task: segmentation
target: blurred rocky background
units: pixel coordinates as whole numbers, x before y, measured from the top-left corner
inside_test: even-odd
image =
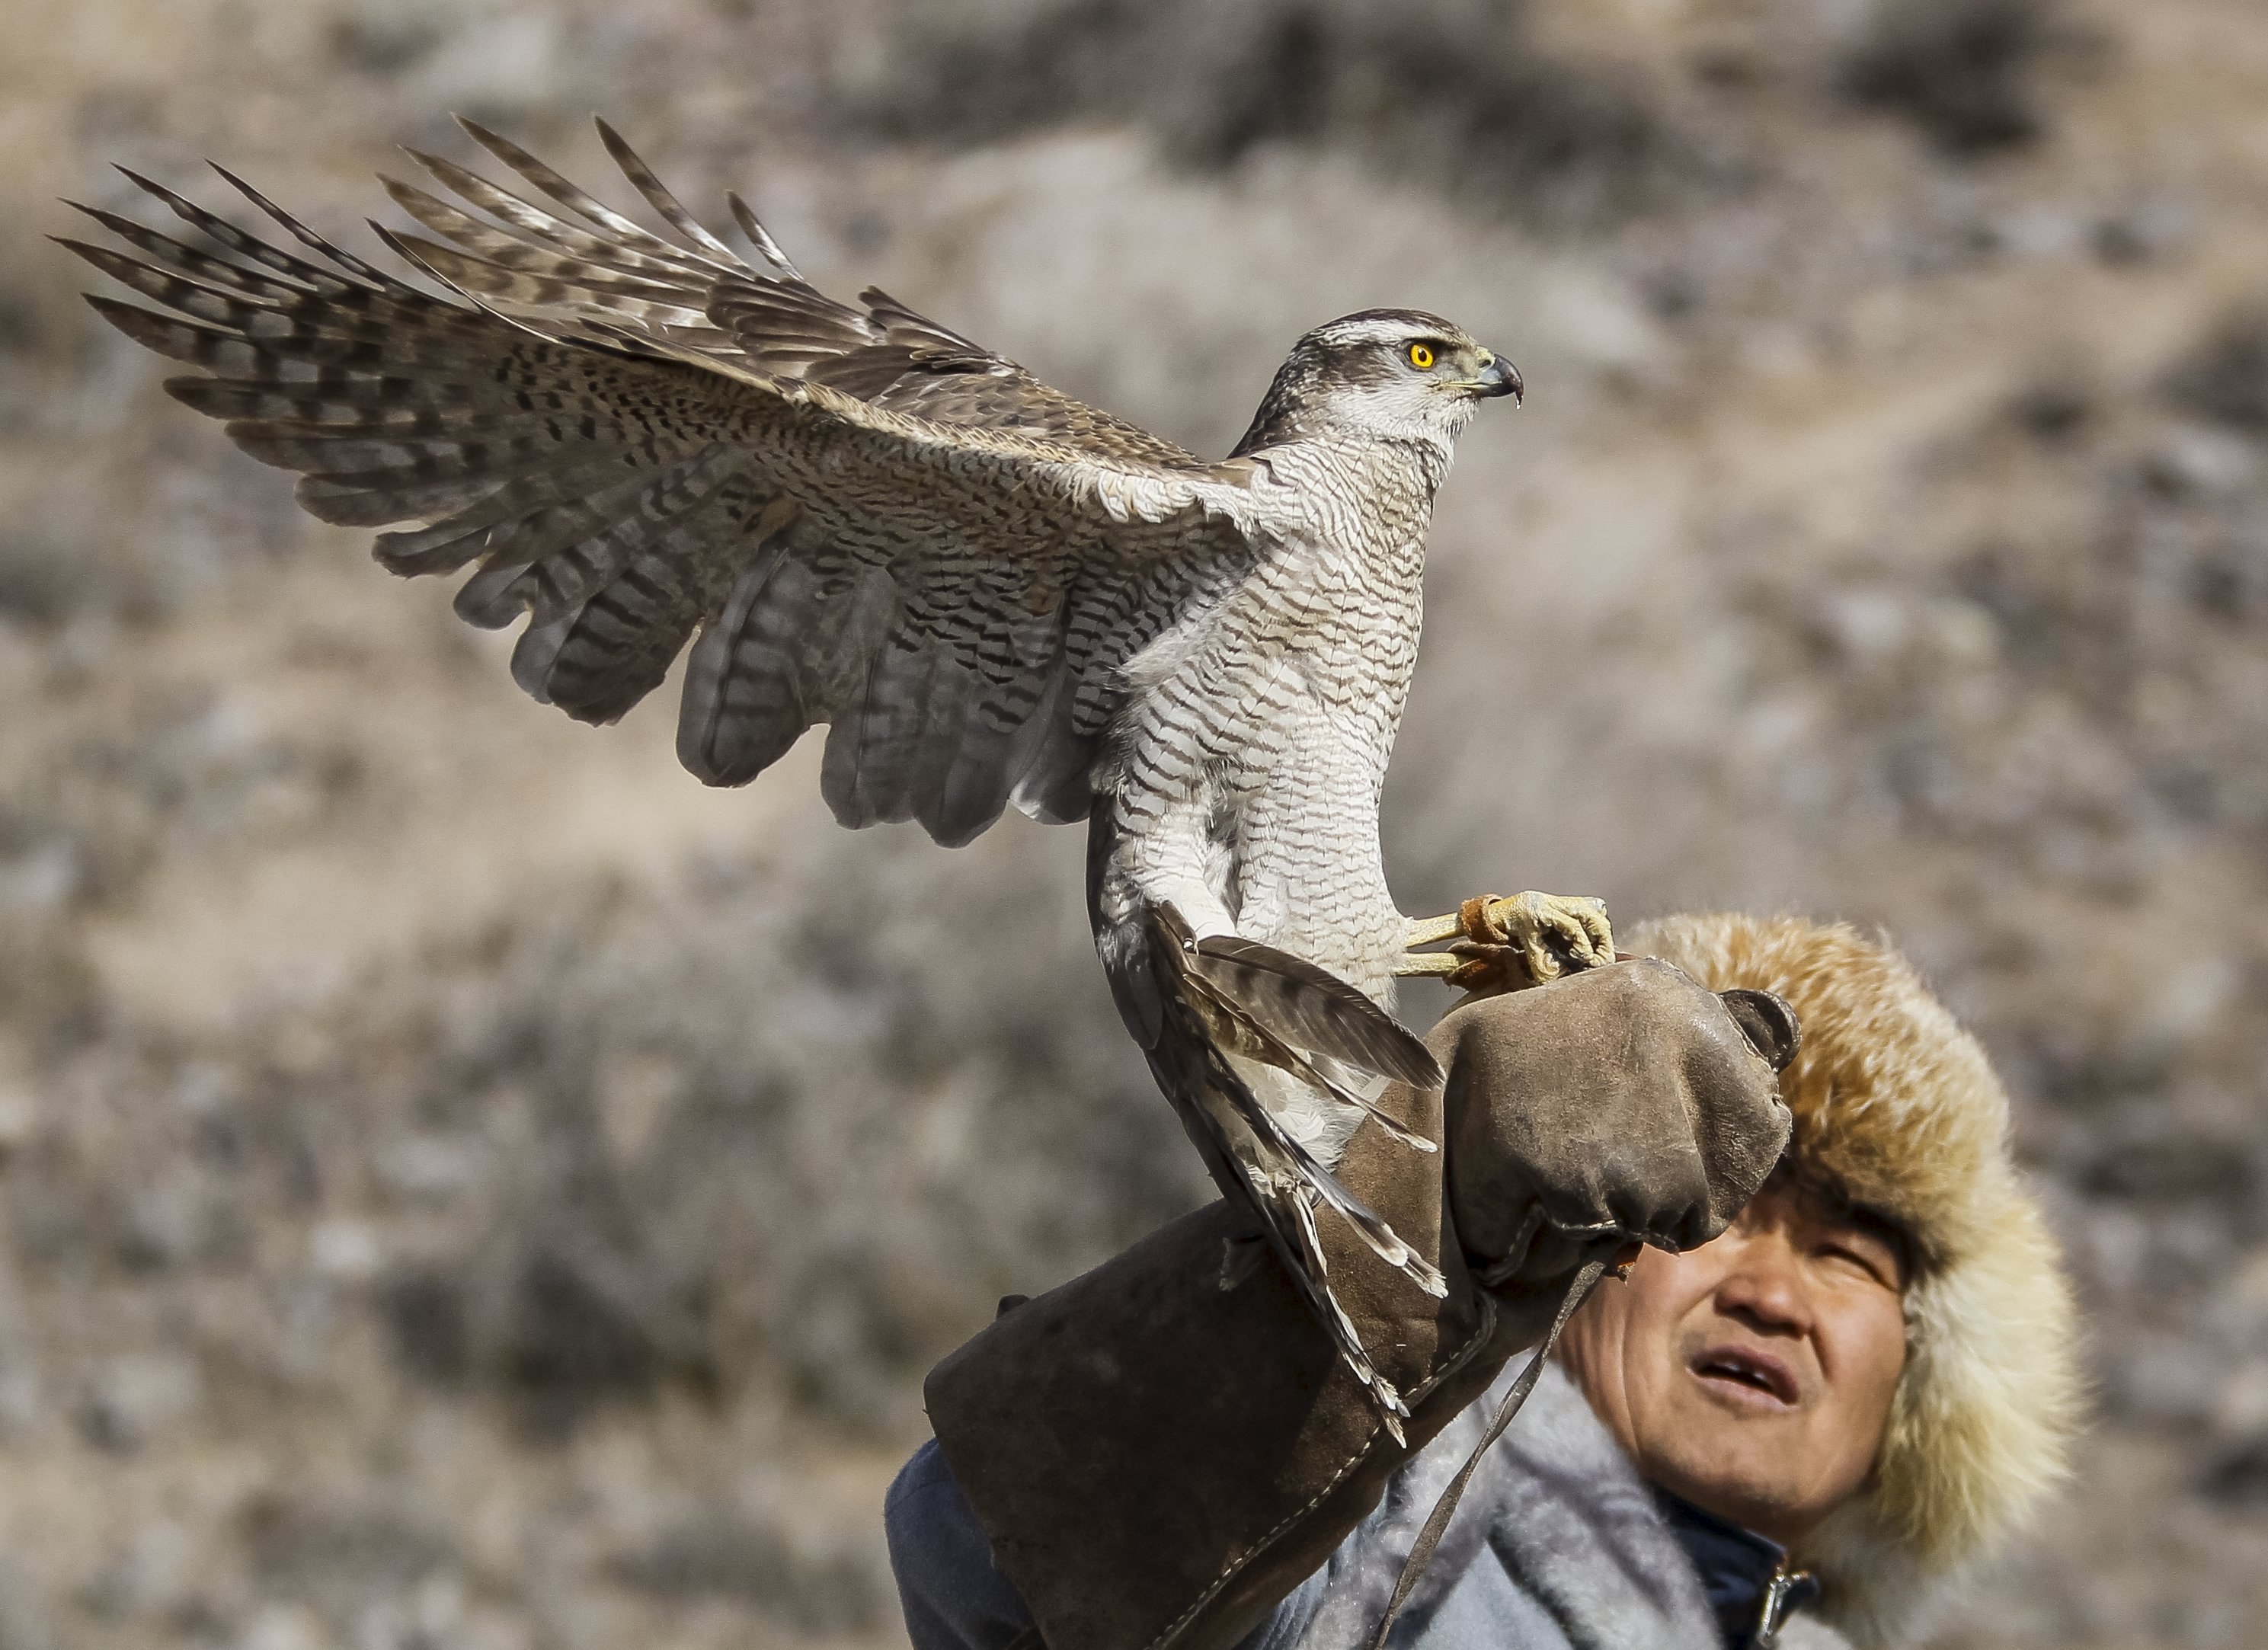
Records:
[[[1793,908],[1881,926],[1911,951],[1995,1050],[2088,1301],[2100,1418],[2075,1493],[1944,1623],[1948,1647],[2257,1645],[2268,1592],[2268,33],[2253,0],[13,0],[0,77],[0,1647],[475,1650],[901,1645],[878,1532],[881,1489],[924,1431],[919,1376],[1010,1291],[1043,1288],[1205,1195],[1194,1160],[1116,1028],[1084,934],[1077,834],[1012,821],[957,855],[901,829],[840,834],[819,806],[807,749],[743,793],[706,793],[674,768],[669,693],[605,733],[575,726],[510,687],[501,639],[458,626],[446,589],[398,585],[158,387],[162,369],[82,309],[60,195],[149,213],[108,162],[225,199],[199,158],[224,161],[357,247],[398,143],[468,158],[460,109],[596,178],[591,111],[610,115],[692,202],[740,186],[822,285],[878,282],[1069,389],[1209,452],[1233,442],[1292,335],[1367,304],[1432,306],[1513,351],[1530,393],[1467,437],[1434,533],[1427,650],[1387,798],[1388,852],[1405,910],[1438,910],[1483,887],[1601,892],[1624,920],[1675,907]]]

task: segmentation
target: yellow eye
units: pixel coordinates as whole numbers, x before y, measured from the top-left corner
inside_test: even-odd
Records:
[[[1429,369],[1435,362],[1435,352],[1428,344],[1415,342],[1407,347],[1406,357],[1411,365],[1420,370]]]

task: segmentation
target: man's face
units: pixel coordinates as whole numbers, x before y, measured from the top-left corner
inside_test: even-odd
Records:
[[[1836,1209],[1824,1199],[1777,1175],[1719,1239],[1680,1256],[1646,1248],[1623,1284],[1607,1280],[1570,1323],[1563,1342],[1565,1363],[1605,1424],[1647,1479],[1698,1506],[1787,1546],[1864,1486],[1876,1455],[1904,1358],[1902,1250],[1896,1235],[1867,1218]]]

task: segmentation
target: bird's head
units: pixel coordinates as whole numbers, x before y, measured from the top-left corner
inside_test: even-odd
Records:
[[[1421,311],[1388,309],[1360,312],[1319,326],[1300,338],[1282,366],[1237,452],[1241,454],[1298,438],[1338,435],[1438,446],[1445,453],[1484,398],[1510,394],[1517,402],[1523,393],[1521,376],[1510,362],[1446,320]]]

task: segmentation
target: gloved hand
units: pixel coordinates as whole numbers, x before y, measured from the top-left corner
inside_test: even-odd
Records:
[[[1644,958],[1564,977],[1546,987],[1475,1002],[1446,1016],[1429,1042],[1448,1074],[1443,1099],[1449,1207],[1464,1255],[1483,1286],[1540,1288],[1572,1272],[1591,1249],[1638,1241],[1676,1252],[1717,1236],[1763,1182],[1785,1145],[1790,1123],[1773,1077],[1793,1056],[1799,1033],[1786,1005],[1761,991],[1712,994],[1666,963]]]
[[[1636,1239],[1683,1248],[1715,1235],[1764,1181],[1790,1128],[1771,1065],[1741,1028],[1743,1018],[1771,1028],[1771,999],[1733,1008],[1664,963],[1632,961],[1458,1008],[1427,1039],[1449,1076],[1440,1094],[1388,1089],[1381,1104],[1445,1149],[1421,1153],[1370,1127],[1357,1132],[1337,1168],[1341,1180],[1444,1272],[1447,1297],[1430,1298],[1327,1212],[1318,1221],[1336,1294],[1382,1373],[1409,1398],[1406,1443],[1397,1443],[1273,1260],[1226,1288],[1223,1256],[1246,1248],[1250,1219],[1225,1202],[1175,1221],[1094,1271],[1010,1311],[932,1371],[924,1393],[941,1447],[1005,1571],[1056,1650],[1212,1650],[1233,1644],[1321,1562],[1377,1500],[1388,1475],[1491,1383],[1512,1354],[1539,1341],[1579,1263]]]

